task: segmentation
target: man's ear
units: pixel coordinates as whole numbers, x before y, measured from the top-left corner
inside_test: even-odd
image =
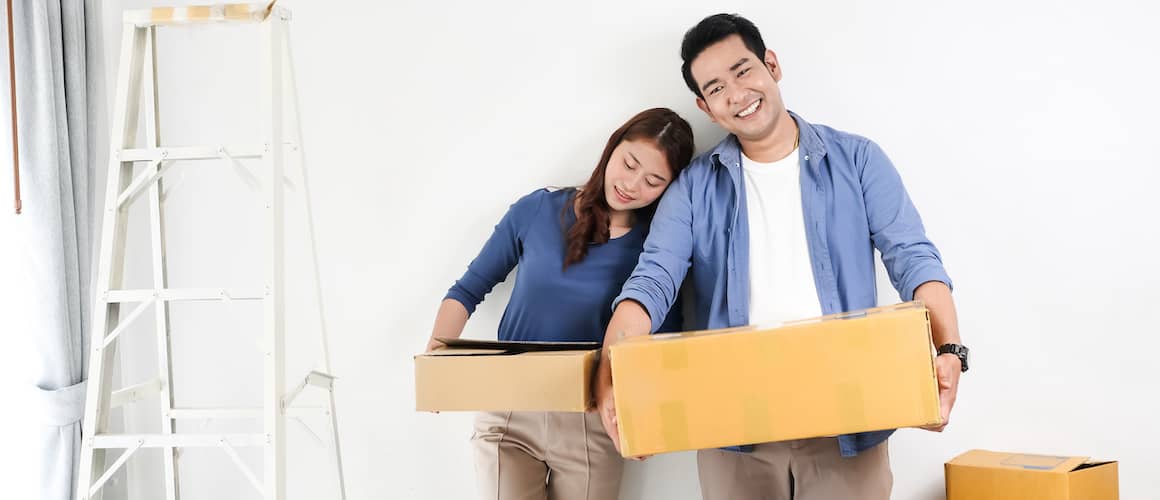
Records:
[[[780,64],[778,62],[776,54],[771,49],[766,49],[764,59],[764,63],[771,73],[775,81],[780,82],[782,75]]]
[[[706,101],[703,98],[699,97],[696,100],[696,104],[699,109],[705,113],[712,122],[717,123],[717,122]]]

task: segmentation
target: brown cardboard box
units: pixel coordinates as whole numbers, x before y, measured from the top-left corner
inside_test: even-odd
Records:
[[[622,453],[629,456],[826,436],[866,431],[939,424],[941,418],[927,310],[918,301],[899,305],[796,322],[772,329],[744,328],[636,337],[612,345],[610,354]]]
[[[422,411],[584,411],[590,406],[592,373],[598,356],[597,344],[493,342],[456,339],[446,348],[415,356],[416,409]]]
[[[946,463],[945,467],[947,500],[1113,500],[1119,499],[1118,482],[1118,463],[1113,461],[1094,462],[1085,457],[1050,456],[994,452],[982,450],[971,450]]]

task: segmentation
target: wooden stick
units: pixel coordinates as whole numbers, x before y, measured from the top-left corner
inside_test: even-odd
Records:
[[[17,110],[15,69],[13,13],[12,0],[7,0],[7,21],[9,54],[10,86],[11,120],[14,175],[14,193],[15,213],[19,215],[22,211],[22,205],[20,187],[20,173]]]

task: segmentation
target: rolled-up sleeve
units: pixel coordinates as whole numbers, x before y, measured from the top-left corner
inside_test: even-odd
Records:
[[[891,281],[903,301],[913,300],[915,290],[924,283],[931,281],[943,282],[949,287],[953,287],[951,280],[944,268],[939,251],[927,237],[919,214],[912,202],[895,167],[878,145],[867,139],[860,149],[861,180],[871,238],[875,247],[879,250]]]
[[[693,242],[691,192],[686,172],[682,172],[661,198],[650,227],[650,231],[635,269],[612,304],[613,311],[621,301],[628,299],[638,302],[646,309],[651,321],[651,332],[658,331],[676,300],[681,285],[689,268]]]

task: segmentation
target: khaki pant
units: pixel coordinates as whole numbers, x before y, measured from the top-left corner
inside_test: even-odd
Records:
[[[618,498],[624,462],[604,430],[597,413],[534,412],[491,412],[477,414],[471,440],[474,449],[476,470],[481,496],[484,500],[614,500]]]
[[[853,457],[845,458],[841,456],[837,438],[811,439],[759,444],[749,453],[718,450],[699,450],[697,457],[703,500],[791,500],[889,500],[893,480],[888,456],[888,442],[884,442]]]

